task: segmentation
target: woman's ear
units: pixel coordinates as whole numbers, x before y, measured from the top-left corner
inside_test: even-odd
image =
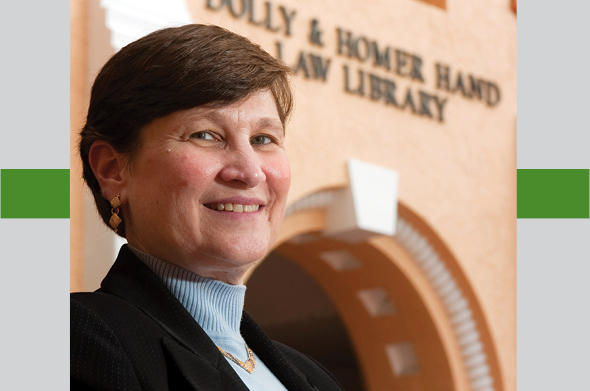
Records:
[[[127,174],[125,169],[126,163],[126,157],[114,149],[111,144],[103,140],[97,140],[91,146],[88,157],[90,166],[95,176],[98,181],[103,195],[107,200],[111,200],[119,193],[123,196],[126,184]]]

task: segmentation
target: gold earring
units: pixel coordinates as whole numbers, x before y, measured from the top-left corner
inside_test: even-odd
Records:
[[[112,215],[109,221],[109,223],[113,229],[116,234],[118,230],[117,228],[122,221],[122,219],[118,216],[119,210],[120,205],[121,205],[120,195],[118,192],[117,195],[110,201],[111,207],[112,205],[111,211]]]

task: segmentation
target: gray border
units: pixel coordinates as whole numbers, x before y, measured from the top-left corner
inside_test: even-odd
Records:
[[[568,390],[590,390],[590,378],[586,375],[590,362],[590,318],[588,307],[590,288],[587,278],[590,273],[590,219],[519,219],[517,225],[518,320],[517,361],[518,374],[517,387],[519,391]],[[518,111],[517,166],[522,169],[535,168],[590,168],[590,133],[588,129],[588,87],[590,83],[590,73],[587,68],[587,42],[590,32],[588,17],[589,5],[578,1],[568,0],[559,2],[544,0],[532,2],[519,2],[518,17]]]
[[[0,389],[20,390],[39,389],[62,390],[69,388],[69,314],[67,297],[69,284],[69,219],[0,219],[0,257],[3,277],[0,286],[0,297],[2,308],[2,332],[5,336],[0,355],[4,370],[0,380]],[[2,77],[1,99],[3,124],[0,146],[0,168],[69,168],[69,2],[36,1],[9,1],[2,4],[3,21],[0,25],[2,56],[0,70]]]

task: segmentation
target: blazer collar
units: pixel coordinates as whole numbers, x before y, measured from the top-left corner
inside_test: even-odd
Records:
[[[114,264],[101,284],[100,291],[115,295],[132,304],[143,312],[157,323],[184,348],[206,360],[212,367],[230,369],[230,377],[235,377],[239,385],[247,390],[229,364],[225,362],[217,348],[213,342],[183,306],[154,273],[124,244]],[[304,374],[291,365],[283,354],[255,322],[244,311],[241,326],[241,333],[249,346],[288,390],[299,391],[312,391],[313,389],[308,383]],[[235,386],[234,390],[243,389]]]
[[[123,245],[114,264],[101,284],[101,291],[113,294],[121,298],[135,306],[155,321],[183,346],[192,352],[201,356],[213,366],[217,367],[220,356],[218,349],[207,335],[182,305],[151,270],[132,253],[128,246]]]

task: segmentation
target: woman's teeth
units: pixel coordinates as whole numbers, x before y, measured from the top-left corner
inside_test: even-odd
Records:
[[[246,205],[238,204],[227,203],[223,204],[206,204],[205,206],[211,209],[220,211],[224,211],[242,213],[254,212],[258,210],[260,205]]]

